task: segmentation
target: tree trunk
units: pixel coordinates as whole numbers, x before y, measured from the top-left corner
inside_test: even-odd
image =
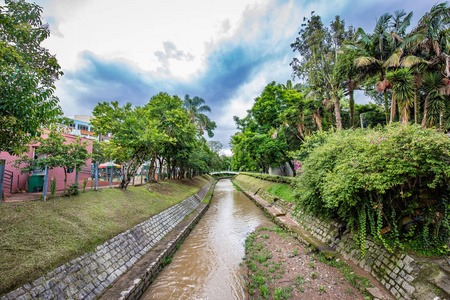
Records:
[[[352,87],[350,88],[349,89],[349,103],[350,109],[349,113],[350,121],[350,128],[353,128],[354,126],[354,92]]]
[[[162,174],[163,166],[164,159],[162,159],[159,157],[158,156],[159,168],[159,175],[160,177],[158,179],[162,180],[160,179],[162,178],[163,181],[164,179],[164,175]]]
[[[389,125],[391,125],[394,119],[396,111],[396,101],[395,96],[393,93],[391,105],[391,109],[390,116]]]
[[[317,112],[313,112],[312,115],[315,122],[317,126],[319,131],[322,131],[322,118],[320,116],[320,112],[318,107]]]
[[[402,119],[401,123],[405,125],[407,124],[409,119],[408,116],[408,107],[409,109],[408,105],[404,105],[402,109],[401,118]]]
[[[414,118],[415,124],[418,124],[418,120],[419,104],[417,98],[417,89],[415,89],[414,92]]]
[[[427,118],[429,102],[429,95],[427,95],[424,105],[424,113],[422,121],[421,126],[425,127],[427,123]]]
[[[65,167],[63,168],[64,172],[64,178],[65,176],[64,181],[64,194],[66,193],[67,187],[67,171]]]
[[[384,106],[385,110],[386,124],[388,124],[388,99],[387,94],[385,89],[384,91]]]
[[[342,130],[342,124],[341,113],[339,99],[336,95],[334,101],[335,110],[336,120],[336,127],[338,130]]]

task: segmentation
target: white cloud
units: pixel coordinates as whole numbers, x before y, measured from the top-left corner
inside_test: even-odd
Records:
[[[170,64],[171,72],[176,76],[193,73],[202,66],[202,59],[205,52],[205,42],[211,41],[223,38],[224,22],[228,24],[227,35],[232,32],[246,6],[257,1],[251,0],[215,1],[213,6],[210,1],[202,0],[186,1],[182,0],[168,1],[162,1],[154,0],[150,1],[138,0],[131,1],[103,0],[76,1],[70,0],[50,0],[43,2],[44,8],[44,17],[50,21],[52,36],[45,43],[52,53],[56,53],[59,61],[63,68],[72,70],[78,67],[77,55],[84,50],[88,50],[105,59],[111,59],[124,58],[134,63],[137,67],[147,71],[155,71],[160,65],[155,54],[159,51],[164,51],[164,42],[170,41],[181,51],[192,54],[195,58],[191,63],[177,61]]]

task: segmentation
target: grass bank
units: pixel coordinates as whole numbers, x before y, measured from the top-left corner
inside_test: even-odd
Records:
[[[125,231],[194,194],[211,178],[205,175],[189,180],[168,180],[163,182],[147,184],[135,187],[131,186],[125,192],[118,189],[107,189],[96,191],[91,191],[72,197],[57,197],[45,202],[41,201],[34,201],[15,203],[1,203],[0,208],[0,295],[5,293],[25,283],[40,277],[56,267],[93,249],[118,234]]]
[[[292,188],[290,184],[284,183],[279,183],[262,179],[247,175],[237,175],[234,179],[242,186],[248,189],[255,187],[259,188],[265,192],[271,195],[282,199],[289,202],[293,202],[293,192]]]

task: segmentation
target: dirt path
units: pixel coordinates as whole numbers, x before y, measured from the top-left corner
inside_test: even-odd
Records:
[[[245,259],[248,270],[247,286],[250,299],[365,299],[366,295],[362,294],[358,289],[370,285],[369,280],[358,275],[344,261],[334,260],[329,261],[321,255],[312,252],[277,226],[271,227],[260,227],[254,233],[250,235],[246,242],[246,255]]]

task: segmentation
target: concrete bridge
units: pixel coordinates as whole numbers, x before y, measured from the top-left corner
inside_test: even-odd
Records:
[[[231,171],[219,171],[217,172],[212,172],[208,173],[211,175],[224,174],[231,174],[235,175],[240,174],[239,172]]]

